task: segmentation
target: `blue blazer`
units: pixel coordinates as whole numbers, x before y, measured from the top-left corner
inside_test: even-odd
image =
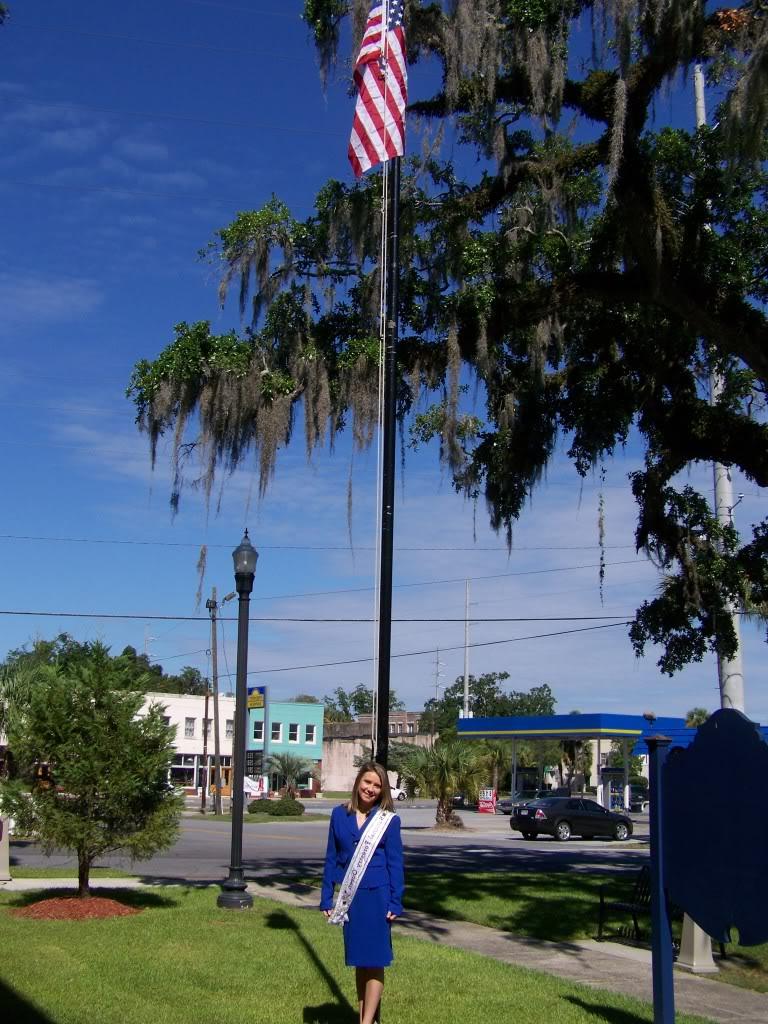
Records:
[[[369,814],[361,829],[357,828],[356,813],[347,811],[346,804],[335,807],[331,815],[323,877],[320,910],[333,909],[334,884],[341,882],[362,833],[378,808],[374,808]],[[399,817],[395,814],[373,854],[360,884],[361,888],[376,888],[388,885],[389,891],[388,911],[398,916],[402,914],[402,899],[404,888],[403,852]]]

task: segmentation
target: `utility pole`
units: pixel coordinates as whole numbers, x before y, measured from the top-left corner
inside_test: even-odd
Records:
[[[213,586],[210,599],[205,603],[210,615],[211,625],[211,661],[212,673],[214,728],[214,784],[215,788],[214,805],[214,813],[218,815],[222,814],[221,789],[221,766],[220,743],[218,675],[217,648],[217,590]]]
[[[203,815],[206,811],[206,798],[209,781],[208,754],[208,743],[209,701],[211,689],[209,681],[206,680],[206,686],[204,707],[203,728],[203,779],[201,787],[201,806],[200,810]]]
[[[144,650],[143,652],[146,657],[149,657],[149,650],[151,642],[156,639],[155,637],[150,635],[150,628],[147,623],[144,630]]]
[[[718,653],[718,675],[721,707],[745,712],[744,685],[739,617],[733,604],[728,607],[737,643],[736,651],[731,659]],[[715,512],[719,525],[732,525],[734,502],[730,468],[717,462],[713,466],[715,501]],[[697,64],[694,69],[694,80],[697,129],[707,125],[703,68]],[[710,404],[715,405],[723,391],[724,383],[719,373],[713,370],[710,374]]]
[[[720,707],[744,711],[744,695],[740,629],[739,619],[734,606],[729,602],[726,614],[730,614],[737,645],[733,658],[727,658],[718,652],[717,659]],[[713,961],[711,938],[686,913],[683,918],[678,963],[695,973],[717,973],[717,968]],[[720,525],[732,525],[734,504],[730,468],[715,461],[713,466],[715,515]],[[707,124],[704,74],[701,64],[694,65],[694,86],[696,125],[698,130]],[[657,992],[668,987],[671,1006],[671,1021],[674,1017],[674,1000],[671,975],[671,954],[668,967],[669,979],[657,982],[657,974],[661,969],[656,966],[657,957],[654,951],[654,1015],[657,1009]],[[715,369],[709,375],[710,405],[715,405],[723,391],[723,379]],[[654,814],[654,785],[651,781],[651,816]],[[652,767],[656,755],[649,740]],[[666,757],[666,750],[662,749],[661,765]],[[652,849],[651,856],[653,862],[654,854]],[[661,793],[660,783],[657,792]],[[655,812],[658,816],[658,805]]]
[[[435,726],[435,720],[436,710],[439,699],[439,689],[441,685],[440,680],[442,673],[440,672],[441,664],[439,657],[439,648],[436,649],[435,664],[435,707],[432,714],[431,737],[432,745],[434,745],[435,735],[436,731]]]
[[[464,672],[463,683],[464,687],[463,696],[463,717],[466,718],[470,717],[469,710],[469,616],[470,594],[470,582],[467,578],[465,581],[465,614],[464,637]]]
[[[442,664],[439,659],[439,648],[436,649],[435,670],[435,701],[439,701],[439,688],[441,684],[440,681],[441,674],[440,669]]]

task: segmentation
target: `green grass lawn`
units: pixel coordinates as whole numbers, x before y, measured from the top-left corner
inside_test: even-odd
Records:
[[[632,875],[599,876],[576,872],[544,874],[531,872],[511,873],[456,872],[431,873],[413,871],[408,874],[404,905],[447,920],[463,920],[508,932],[517,936],[557,941],[595,938],[597,932],[600,885],[607,884],[613,901],[629,897],[634,880]],[[726,959],[717,961],[720,968],[719,980],[762,992],[768,992],[768,944],[752,947],[726,944]],[[623,942],[629,938],[629,917],[620,915],[607,918],[608,938]],[[646,938],[649,942],[650,919],[646,918],[645,922]],[[320,885],[320,878],[305,879],[309,884]]]
[[[218,1024],[355,1024],[353,971],[344,967],[341,934],[316,911],[290,909],[259,899],[251,912],[227,911],[216,908],[217,887],[205,889],[142,890],[112,894],[130,905],[144,907],[141,914],[101,921],[51,922],[14,918],[6,911],[32,901],[31,894],[0,893],[0,947],[3,951],[0,991],[0,1019],[21,1024]],[[388,972],[383,1016],[388,1024],[445,1024],[449,1021],[578,1024],[650,1024],[652,1007],[631,999],[585,987],[433,943],[396,936],[396,963]],[[676,1024],[691,1024],[702,1019],[679,1015]]]

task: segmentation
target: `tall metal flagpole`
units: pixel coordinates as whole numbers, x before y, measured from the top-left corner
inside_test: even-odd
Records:
[[[392,599],[395,459],[397,386],[396,373],[396,351],[398,335],[399,225],[399,206],[401,158],[396,157],[387,161],[389,210],[387,220],[388,235],[384,343],[384,387],[380,565],[379,580],[380,594],[377,698],[376,760],[386,768],[388,760]]]

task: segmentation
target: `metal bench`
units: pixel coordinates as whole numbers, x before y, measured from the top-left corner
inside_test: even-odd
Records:
[[[599,892],[600,902],[597,941],[603,941],[604,926],[606,916],[609,911],[617,911],[626,913],[631,915],[633,924],[633,937],[637,942],[642,938],[638,920],[640,914],[650,914],[651,884],[649,866],[645,865],[639,869],[631,895],[627,900],[611,901],[606,900],[606,886],[602,885]],[[674,905],[669,905],[669,914],[670,920],[681,920],[684,912]],[[726,959],[726,951],[724,942],[718,942],[719,952],[722,959]],[[676,941],[674,945],[676,957],[678,952],[678,947]]]
[[[600,902],[597,940],[602,942],[606,915],[610,911],[618,911],[631,915],[633,924],[633,936],[637,941],[642,937],[638,919],[639,914],[650,914],[651,889],[650,868],[645,864],[638,872],[631,896],[627,900],[609,901],[606,897],[606,886],[602,885],[599,892]]]

